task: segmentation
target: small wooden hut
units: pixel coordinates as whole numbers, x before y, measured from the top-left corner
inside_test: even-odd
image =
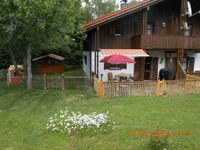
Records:
[[[58,55],[53,54],[49,54],[47,55],[41,56],[37,58],[33,59],[34,64],[36,69],[36,73],[39,74],[45,74],[43,73],[50,74],[63,73],[64,71],[64,60],[65,58]]]
[[[22,65],[17,65],[17,69],[15,69],[14,65],[10,65],[10,67],[8,69],[7,80],[9,84],[15,84],[22,83],[24,76],[24,69]]]

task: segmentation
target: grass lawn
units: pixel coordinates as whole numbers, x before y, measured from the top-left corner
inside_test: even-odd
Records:
[[[169,141],[173,142],[171,147],[171,149],[190,150],[200,150],[200,95],[191,95],[168,97],[139,97],[117,98],[96,98],[88,91],[77,91],[73,90],[57,91],[38,91],[28,92],[19,87],[15,89],[0,89],[0,150],[126,150],[130,149],[135,150],[147,149],[145,142],[149,142],[150,138],[151,137],[142,135],[143,130],[149,132],[158,129],[158,125],[161,130],[166,129],[170,134]],[[80,111],[85,113],[89,113],[94,111],[99,112],[104,112],[109,111],[114,115],[113,120],[118,124],[118,128],[110,134],[89,135],[81,136],[69,136],[66,134],[60,133],[56,133],[46,130],[46,124],[49,117],[53,114],[65,108],[67,106],[72,111]],[[184,135],[186,131],[191,132],[191,135]],[[129,134],[135,132],[136,132],[136,136]],[[180,134],[174,134],[179,131],[180,131]]]

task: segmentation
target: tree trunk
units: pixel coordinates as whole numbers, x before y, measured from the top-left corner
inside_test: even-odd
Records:
[[[12,50],[10,50],[10,56],[15,69],[15,73],[17,70],[17,63],[14,55]]]
[[[32,51],[31,47],[31,43],[29,43],[27,49],[27,88],[28,90],[32,90],[32,75],[31,60],[32,60],[31,55],[31,49]]]
[[[24,75],[24,80],[27,85],[27,60],[26,56],[23,57],[23,61]]]

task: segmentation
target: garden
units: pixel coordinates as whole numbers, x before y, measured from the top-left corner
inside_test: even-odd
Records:
[[[124,150],[132,149],[136,150],[147,149],[178,149],[183,150],[200,149],[200,141],[199,137],[200,133],[200,107],[199,94],[181,95],[162,97],[150,96],[106,98],[100,98],[96,97],[93,91],[89,89],[84,91],[76,90],[46,90],[48,91],[41,90],[27,91],[24,87],[16,86],[0,89],[0,150],[26,150],[31,149],[44,150],[48,149],[57,150],[63,149],[76,150],[111,150]],[[60,130],[52,128],[52,121],[56,128],[58,124]],[[64,127],[70,125],[65,129],[60,127]],[[60,123],[61,119],[64,122]]]

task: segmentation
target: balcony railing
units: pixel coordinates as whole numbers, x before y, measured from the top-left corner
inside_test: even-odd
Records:
[[[132,39],[132,48],[136,48],[151,49],[200,49],[200,36],[187,36],[169,35],[140,35],[138,36],[134,36]]]

